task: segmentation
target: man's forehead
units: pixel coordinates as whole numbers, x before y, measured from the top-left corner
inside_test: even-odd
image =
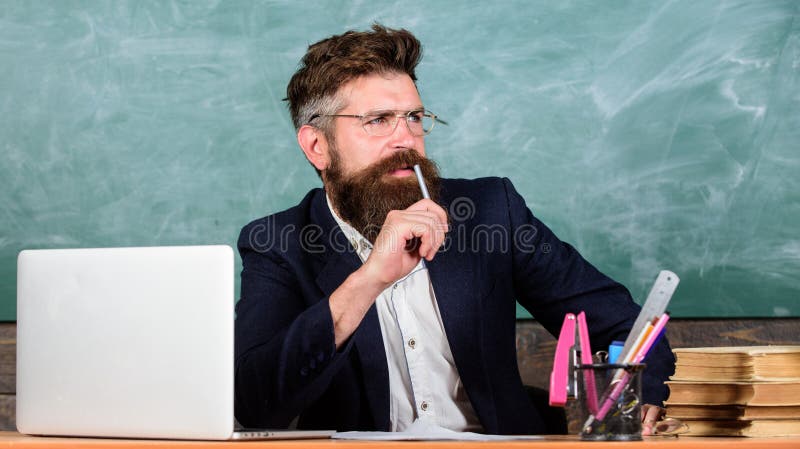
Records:
[[[362,112],[371,111],[391,111],[400,110],[404,111],[422,108],[422,102],[415,84],[407,74],[401,73],[387,73],[385,74],[373,74],[360,76],[344,84],[339,90],[338,95],[342,103],[342,110],[352,107]]]

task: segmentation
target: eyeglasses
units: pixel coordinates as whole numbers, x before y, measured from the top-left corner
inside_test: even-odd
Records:
[[[310,122],[319,117],[343,117],[359,119],[363,128],[368,135],[378,137],[391,135],[395,130],[398,122],[400,118],[404,118],[407,127],[410,133],[415,136],[423,136],[429,134],[438,120],[436,115],[423,109],[405,112],[391,111],[375,111],[363,115],[345,114],[317,114],[311,117]]]

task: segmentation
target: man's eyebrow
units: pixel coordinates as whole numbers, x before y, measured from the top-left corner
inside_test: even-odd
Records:
[[[389,115],[399,113],[415,112],[424,110],[424,106],[420,106],[409,109],[402,110],[392,109],[379,109],[367,111],[362,115]]]

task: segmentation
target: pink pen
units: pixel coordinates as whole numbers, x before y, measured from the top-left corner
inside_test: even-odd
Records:
[[[624,389],[630,381],[631,377],[630,373],[626,371],[623,376],[603,402],[596,415],[590,417],[584,425],[585,428],[591,425],[595,420],[602,421],[605,417]],[[652,331],[639,350],[634,356],[632,360],[634,364],[639,363],[643,360],[664,328],[669,319],[669,315],[663,314],[656,323]]]

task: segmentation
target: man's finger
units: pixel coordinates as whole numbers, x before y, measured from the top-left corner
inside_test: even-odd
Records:
[[[419,237],[414,237],[406,242],[405,249],[408,252],[415,252],[419,250],[421,245],[421,238]]]
[[[447,214],[443,208],[440,205],[429,199],[423,199],[408,207],[405,211],[414,212],[426,212],[431,213],[436,215],[441,222],[447,223]]]
[[[443,224],[438,221],[434,215],[429,214],[404,212],[401,218],[406,222],[401,225],[406,231],[401,232],[406,235],[405,240],[404,249],[410,252],[419,251],[420,257],[432,258],[427,256],[432,256],[444,241],[445,233],[443,230]]]
[[[660,418],[664,410],[655,405],[645,404],[642,408],[642,435],[653,435],[653,428]]]

